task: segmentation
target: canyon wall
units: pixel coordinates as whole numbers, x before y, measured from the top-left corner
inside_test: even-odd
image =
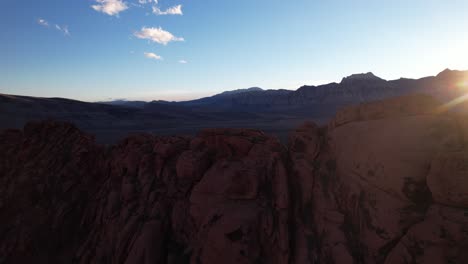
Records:
[[[428,96],[411,96],[345,108],[324,128],[308,122],[291,133],[287,146],[259,131],[244,129],[212,129],[201,131],[197,137],[162,137],[144,134],[131,135],[116,145],[97,145],[91,136],[85,134],[70,124],[50,121],[27,124],[23,130],[5,130],[0,135],[0,263],[310,263],[462,263],[468,256],[468,119],[463,116],[437,112],[438,103]]]

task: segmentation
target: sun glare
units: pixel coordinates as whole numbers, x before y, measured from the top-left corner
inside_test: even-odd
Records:
[[[464,91],[464,94],[440,106],[437,110],[438,113],[442,113],[448,111],[453,108],[459,105],[468,101],[468,79],[467,79],[457,82],[455,86],[462,91],[462,94]]]
[[[457,87],[461,89],[467,89],[468,87],[468,80],[464,80],[459,82],[456,84],[456,88]]]
[[[436,111],[438,113],[442,113],[446,112],[460,104],[464,103],[464,102],[468,101],[468,92],[467,94],[463,95],[452,100],[447,103],[440,106]]]

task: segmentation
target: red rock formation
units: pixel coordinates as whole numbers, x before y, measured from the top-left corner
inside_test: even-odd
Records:
[[[1,157],[0,169],[1,181],[1,262],[18,263],[62,263],[66,262],[93,263],[178,263],[190,261],[194,263],[252,263],[262,261],[273,263],[287,263],[289,258],[289,195],[285,163],[286,149],[276,140],[256,131],[244,130],[205,130],[197,138],[171,137],[158,137],[147,135],[131,136],[115,146],[106,148],[95,145],[92,139],[69,124],[45,122],[27,125],[24,131],[7,131],[0,135]]]
[[[81,219],[90,199],[98,190],[103,181],[101,170],[104,166],[102,158],[103,149],[93,143],[93,139],[83,134],[71,125],[60,123],[49,122],[45,123],[31,123],[25,126],[24,131],[9,130],[0,135],[0,263],[61,263],[71,261],[75,252],[89,232],[89,227],[81,223]]]
[[[286,263],[461,263],[467,259],[468,245],[468,168],[468,123],[464,117],[433,112],[438,104],[427,97],[414,96],[359,106],[342,111],[327,128],[307,123],[291,133],[287,149],[275,139],[258,131],[242,129],[212,129],[203,131],[196,137],[161,137],[143,134],[131,136],[114,146],[105,147],[95,144],[93,139],[69,124],[52,122],[30,123],[22,130],[8,130],[0,133],[0,263]]]
[[[466,201],[468,176],[466,168],[468,163],[464,139],[466,122],[449,115],[439,115],[430,109],[436,109],[437,104],[431,104],[427,98],[415,96],[359,106],[342,111],[330,125],[325,137],[316,129],[309,129],[309,141],[303,141],[308,149],[314,149],[320,144],[319,156],[314,154],[299,156],[295,150],[295,141],[303,135],[302,129],[293,133],[289,148],[293,159],[293,168],[301,168],[293,172],[296,189],[291,192],[302,192],[301,198],[296,198],[296,221],[300,223],[295,246],[297,263],[461,263],[465,255],[468,236],[467,218],[463,216],[467,207]]]

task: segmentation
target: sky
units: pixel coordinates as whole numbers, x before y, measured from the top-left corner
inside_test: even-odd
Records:
[[[464,0],[348,0],[293,0],[102,0],[1,0],[0,21],[0,93],[46,97],[62,97],[88,101],[96,101],[122,99],[133,100],[185,100],[215,94],[223,91],[256,86],[268,89],[296,89],[303,85],[316,85],[336,81],[354,73],[371,72],[385,79],[397,79],[401,77],[417,78],[434,75],[446,68],[462,70],[468,69],[468,1]]]

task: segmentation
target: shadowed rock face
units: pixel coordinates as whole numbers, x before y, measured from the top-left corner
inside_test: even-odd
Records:
[[[66,263],[71,262],[88,263],[256,263],[263,261],[270,263],[286,263],[289,259],[289,199],[286,164],[287,151],[277,140],[257,131],[216,129],[204,131],[197,138],[181,137],[156,137],[148,135],[133,135],[114,146],[106,148],[94,144],[92,139],[66,123],[43,122],[26,125],[24,132],[12,130],[2,133],[0,137],[1,214],[0,221],[0,263]]]
[[[431,114],[438,104],[425,97],[407,97],[345,109],[330,123],[326,132],[309,124],[294,132],[289,147],[294,169],[291,173],[296,189],[290,193],[300,193],[294,198],[296,229],[295,258],[297,263],[463,263],[466,258],[468,235],[468,222],[466,198],[468,193],[467,157],[465,119],[444,115]],[[296,146],[298,138],[303,144],[304,153],[298,153]],[[303,140],[305,134],[310,140]]]
[[[439,104],[428,97],[414,96],[346,108],[325,128],[308,122],[291,133],[288,146],[281,145],[278,140],[255,130],[239,129],[212,129],[201,131],[197,137],[160,137],[144,134],[132,135],[116,145],[105,147],[94,143],[94,139],[69,124],[52,122],[29,123],[23,130],[8,130],[0,133],[0,263],[422,263],[461,263],[466,261],[468,249],[468,124],[465,117],[433,113]]]

